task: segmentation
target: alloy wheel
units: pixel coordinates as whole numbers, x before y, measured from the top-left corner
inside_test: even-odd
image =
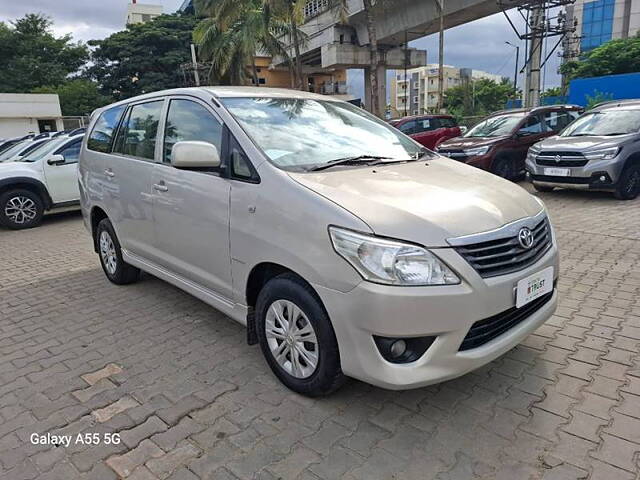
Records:
[[[5,205],[5,215],[12,223],[19,225],[23,225],[32,221],[37,217],[37,207],[35,203],[32,199],[25,196],[16,196],[9,199]]]
[[[100,254],[104,265],[107,271],[111,275],[115,275],[117,268],[117,264],[118,260],[117,257],[114,243],[109,233],[103,230],[100,234],[99,244],[100,246]]]
[[[273,357],[282,369],[294,377],[302,379],[310,377],[315,371],[318,365],[319,354],[317,337],[312,325],[305,313],[295,304],[288,300],[280,299],[273,302],[267,310],[265,321],[265,332],[267,343]]]

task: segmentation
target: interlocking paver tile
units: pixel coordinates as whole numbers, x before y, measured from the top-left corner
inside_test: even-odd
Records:
[[[620,203],[604,193],[556,191],[542,195],[552,216],[561,253],[559,308],[547,324],[503,357],[460,379],[408,392],[390,392],[353,381],[331,398],[307,399],[290,393],[272,376],[257,347],[247,347],[245,330],[198,300],[147,274],[135,285],[117,288],[105,279],[78,214],[48,217],[40,228],[23,232],[0,231],[0,478],[116,479],[116,472],[105,464],[153,443],[157,460],[147,456],[133,463],[127,480],[166,478],[175,480],[256,478],[264,480],[299,475],[297,480],[333,478],[356,479],[477,478],[496,480],[528,478],[580,478],[590,474],[590,480],[637,478],[640,453],[640,260],[640,200]],[[67,449],[31,445],[28,438],[33,428],[73,435],[95,431],[121,433],[127,442],[116,446],[73,446]]]

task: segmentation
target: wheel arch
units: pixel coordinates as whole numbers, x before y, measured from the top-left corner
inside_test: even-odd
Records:
[[[98,253],[98,244],[97,239],[95,233],[98,225],[103,219],[108,218],[107,214],[100,206],[95,206],[91,209],[90,218],[91,233],[95,252]]]
[[[283,274],[292,274],[307,285],[316,297],[323,309],[326,309],[319,295],[310,283],[302,276],[292,269],[278,263],[272,262],[261,262],[253,267],[248,275],[245,287],[245,300],[248,308],[247,319],[247,341],[249,345],[257,344],[258,342],[256,331],[255,318],[255,308],[258,296],[263,287],[272,279]]]
[[[49,193],[45,185],[39,180],[28,177],[14,177],[0,180],[0,194],[4,193],[10,190],[17,189],[24,189],[32,192],[38,195],[42,200],[45,210],[50,209],[53,203]]]

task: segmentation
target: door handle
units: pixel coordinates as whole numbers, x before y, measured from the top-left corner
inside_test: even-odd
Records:
[[[111,177],[111,178],[115,176],[114,172],[110,169],[105,169],[104,173],[105,173],[106,176]]]
[[[168,187],[165,184],[161,183],[159,184],[154,184],[153,187],[156,190],[161,192],[165,192],[168,191]]]

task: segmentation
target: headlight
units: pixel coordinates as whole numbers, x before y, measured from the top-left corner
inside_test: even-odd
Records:
[[[611,148],[590,151],[588,152],[584,152],[584,157],[588,160],[606,160],[614,158],[620,151],[620,147],[615,147]]]
[[[392,285],[438,285],[457,284],[461,281],[448,267],[429,251],[419,246],[381,238],[335,227],[329,227],[329,233],[335,250],[357,270],[364,279],[377,283]]]
[[[529,154],[534,156],[539,154],[542,150],[542,149],[540,146],[534,145],[530,147],[528,151]]]
[[[464,150],[464,154],[467,156],[478,156],[486,154],[489,150],[491,146],[482,146],[484,147],[479,147],[466,150]]]

